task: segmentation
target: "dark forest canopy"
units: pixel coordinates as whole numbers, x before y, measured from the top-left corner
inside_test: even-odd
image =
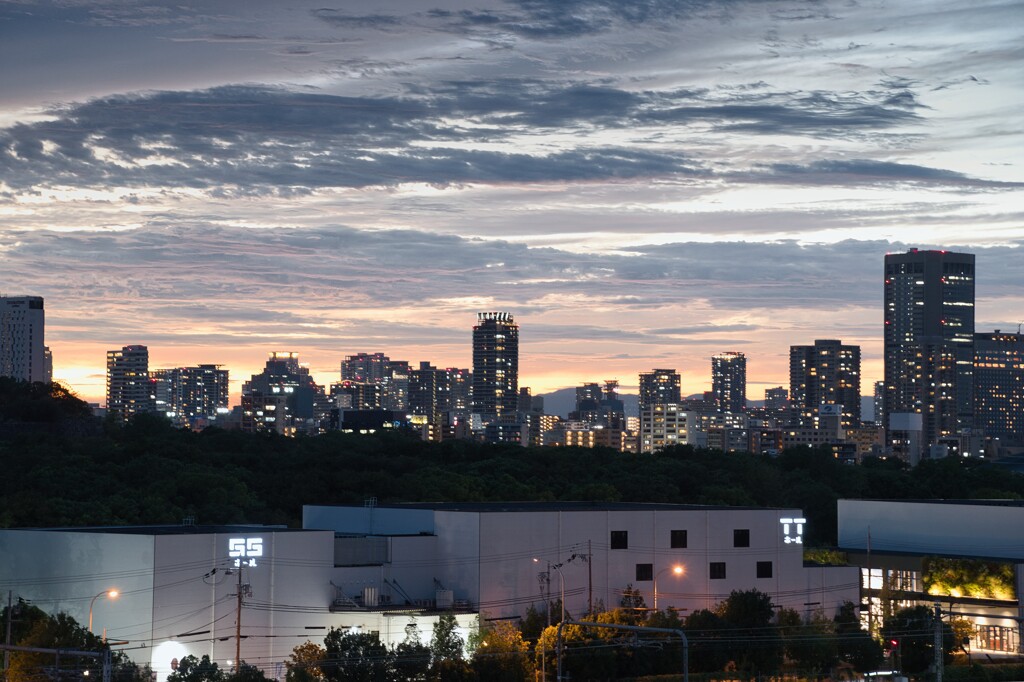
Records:
[[[1024,498],[1024,476],[984,466],[980,461],[950,459],[926,462],[911,471],[896,461],[868,460],[858,467],[838,463],[829,452],[803,448],[785,452],[778,458],[677,447],[652,455],[631,455],[609,449],[534,448],[455,441],[428,443],[397,433],[362,435],[332,433],[306,439],[208,429],[200,433],[174,429],[159,417],[143,415],[127,426],[70,430],[57,428],[7,431],[0,443],[0,527],[178,523],[189,515],[201,523],[264,523],[300,525],[302,504],[359,504],[372,496],[382,502],[579,500],[796,507],[809,518],[808,542],[821,545],[835,543],[837,498],[927,499],[938,498]],[[34,405],[31,413],[52,420],[85,420],[81,401],[61,389]],[[15,403],[28,401],[24,393],[33,385],[0,382],[0,427],[21,418]]]

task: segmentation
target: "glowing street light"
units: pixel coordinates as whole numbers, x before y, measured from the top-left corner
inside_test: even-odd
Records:
[[[560,580],[561,622],[565,621],[565,586],[564,577],[560,569],[561,564],[551,564],[549,560],[547,563],[548,571],[548,575],[550,575],[550,570],[553,569],[558,573]],[[533,558],[533,563],[540,563],[539,558]]]
[[[653,607],[655,611],[657,611],[658,597],[657,581],[659,576],[670,570],[677,576],[682,576],[685,572],[683,565],[676,565],[674,566],[665,568],[660,571],[654,576],[653,585]]]
[[[108,597],[110,599],[116,599],[120,594],[118,590],[114,589],[110,589],[99,593],[92,598],[90,603],[89,610],[88,629],[91,634],[93,631],[93,608],[96,601],[99,597],[104,596]]]

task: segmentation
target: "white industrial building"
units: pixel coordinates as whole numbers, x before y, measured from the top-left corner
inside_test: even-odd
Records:
[[[941,603],[944,613],[955,618],[965,618],[973,623],[974,631],[970,646],[975,650],[1024,654],[1024,500],[950,500],[926,501],[838,500],[838,546],[847,552],[851,562],[860,565],[865,596],[876,617],[880,617],[880,600],[886,590],[901,605]],[[1010,566],[1014,577],[1012,589],[998,594],[986,594],[976,585],[938,587],[929,583],[925,565],[933,557],[995,562]]]
[[[49,382],[51,378],[47,359],[48,353],[44,343],[45,320],[44,301],[42,297],[34,296],[0,296],[0,376],[12,377],[23,381],[38,382]]]
[[[89,623],[91,606],[93,631],[104,635],[137,662],[151,665],[161,681],[171,672],[173,659],[207,655],[224,669],[233,666],[238,646],[243,661],[263,668],[269,676],[284,679],[283,664],[295,646],[308,640],[321,643],[330,627],[377,633],[388,647],[403,642],[407,625],[414,622],[427,643],[439,614],[429,603],[416,608],[379,608],[337,604],[335,586],[348,569],[336,566],[335,533],[322,530],[292,530],[275,526],[181,526],[16,530],[0,530],[0,587],[50,613],[67,612],[85,627]],[[457,613],[464,638],[476,620],[473,613]],[[242,593],[241,626],[237,630],[238,592]],[[106,596],[112,588],[118,591],[116,599]]]
[[[651,504],[554,502],[550,503],[473,503],[304,507],[304,528],[328,528],[367,548],[366,566],[347,573],[353,582],[339,584],[339,598],[349,599],[369,589],[377,598],[392,604],[435,598],[438,590],[453,602],[479,611],[483,619],[522,616],[530,605],[543,606],[546,594],[557,600],[564,588],[566,609],[576,617],[586,613],[590,604],[616,607],[627,585],[639,590],[648,607],[653,607],[656,586],[658,608],[674,607],[686,612],[715,606],[735,590],[757,589],[771,595],[774,604],[803,612],[821,609],[830,614],[844,601],[859,602],[857,567],[804,566],[803,556],[804,521],[801,510]],[[682,576],[671,569],[682,566]]]
[[[664,609],[672,606],[685,612],[713,607],[735,590],[757,589],[771,595],[774,604],[803,612],[820,609],[830,614],[844,601],[859,601],[857,567],[804,566],[802,552],[806,525],[800,510],[613,503],[498,503],[331,507],[305,506],[302,530],[261,526],[170,526],[0,530],[0,587],[52,613],[67,612],[85,626],[92,610],[93,631],[105,636],[138,663],[149,663],[163,680],[177,658],[206,655],[228,669],[240,658],[281,679],[292,648],[308,640],[320,643],[330,627],[377,633],[387,647],[403,642],[408,624],[415,624],[426,643],[441,612],[455,613],[464,639],[479,619],[515,618],[564,594],[569,614],[582,617],[590,606],[616,607],[627,585],[638,589],[648,605]],[[106,594],[113,588],[120,593],[114,600]]]

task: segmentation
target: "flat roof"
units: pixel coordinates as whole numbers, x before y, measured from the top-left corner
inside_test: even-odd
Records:
[[[394,503],[376,504],[372,508],[385,509],[402,509],[488,513],[515,512],[582,512],[605,511],[704,511],[713,510],[760,511],[786,509],[794,509],[799,507],[767,507],[712,505],[694,505],[663,503],[606,502],[590,501],[512,501],[510,502],[446,502]],[[354,505],[305,505],[309,507],[362,508],[370,508],[365,505]]]
[[[225,525],[180,525],[121,526],[58,527],[3,529],[7,530],[58,532],[73,532],[107,534],[142,535],[197,535],[220,534],[241,534],[256,531],[283,532],[307,532],[311,529],[289,528],[285,526],[233,524]]]
[[[841,498],[844,501],[869,502],[881,502],[897,504],[923,504],[946,505],[965,505],[999,507],[1024,507],[1024,500],[1010,499],[905,499]]]

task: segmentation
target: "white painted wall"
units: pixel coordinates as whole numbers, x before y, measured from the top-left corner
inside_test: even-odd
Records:
[[[867,550],[868,529],[870,529],[872,551],[891,551],[921,555],[972,556],[1021,561],[1024,557],[1024,506],[864,500],[838,500],[838,545],[844,549]]]

